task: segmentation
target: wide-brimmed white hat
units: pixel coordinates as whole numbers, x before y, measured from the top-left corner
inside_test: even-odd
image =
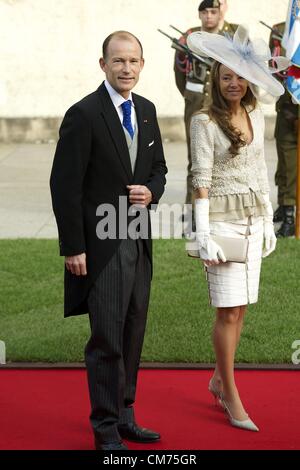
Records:
[[[290,63],[288,59],[282,56],[272,58],[270,50],[266,42],[261,39],[256,39],[250,42],[248,28],[243,25],[239,25],[232,39],[229,35],[225,35],[203,32],[195,32],[190,34],[187,39],[187,46],[194,52],[201,56],[206,56],[212,58],[226,66],[233,71],[247,80],[252,91],[257,98],[261,101],[269,103],[271,94],[271,99],[277,98],[283,94],[285,90],[283,86],[272,74],[278,72],[287,68]],[[268,67],[268,61],[273,60],[273,67]]]

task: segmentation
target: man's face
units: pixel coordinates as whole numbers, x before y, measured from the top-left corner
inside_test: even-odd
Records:
[[[221,17],[220,9],[218,8],[206,8],[205,10],[199,11],[199,15],[202,25],[203,29],[207,31],[214,30],[218,27]]]
[[[137,41],[133,38],[124,39],[116,37],[113,37],[109,43],[107,51],[107,58],[101,58],[99,62],[102,69],[106,73],[106,78],[112,87],[121,95],[126,99],[128,98],[130,92],[138,82],[140,73],[144,65],[144,60],[141,56],[141,49]]]

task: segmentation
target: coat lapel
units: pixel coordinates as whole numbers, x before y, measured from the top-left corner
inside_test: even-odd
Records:
[[[141,101],[139,100],[137,95],[133,94],[133,99],[137,118],[137,122],[139,131],[138,136],[138,149],[136,162],[134,176],[134,181],[138,181],[142,171],[143,167],[143,149],[145,149],[147,138],[147,130],[148,122],[147,117],[145,114],[144,107]]]
[[[133,175],[131,165],[130,157],[127,144],[125,135],[118,115],[104,84],[104,82],[98,89],[101,99],[103,107],[104,112],[102,112],[103,117],[107,125],[121,162],[130,182],[132,181]]]

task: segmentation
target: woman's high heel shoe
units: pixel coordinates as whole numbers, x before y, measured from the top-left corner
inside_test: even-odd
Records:
[[[213,396],[214,396],[216,405],[217,405],[217,403],[221,404],[222,392],[216,388],[216,387],[213,381],[213,378],[211,378],[209,382],[208,389]]]
[[[224,399],[221,396],[220,401],[224,409],[228,416],[230,422],[232,426],[240,428],[246,430],[257,432],[259,431],[259,429],[251,419],[249,418],[245,420],[236,420],[232,415],[227,404]]]

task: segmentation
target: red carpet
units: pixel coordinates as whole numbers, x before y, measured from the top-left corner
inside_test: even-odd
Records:
[[[136,410],[137,421],[142,425],[160,431],[163,437],[159,444],[145,446],[129,443],[129,449],[169,450],[253,449],[267,450],[280,449],[285,450],[300,449],[300,373],[296,371],[236,371],[237,382],[245,407],[260,429],[258,434],[232,428],[220,407],[216,407],[211,396],[206,389],[212,371],[170,370],[141,370],[139,377],[139,383]],[[42,450],[86,450],[93,449],[92,435],[88,421],[89,403],[85,370],[2,370],[0,376],[0,450],[25,450],[29,449]]]

